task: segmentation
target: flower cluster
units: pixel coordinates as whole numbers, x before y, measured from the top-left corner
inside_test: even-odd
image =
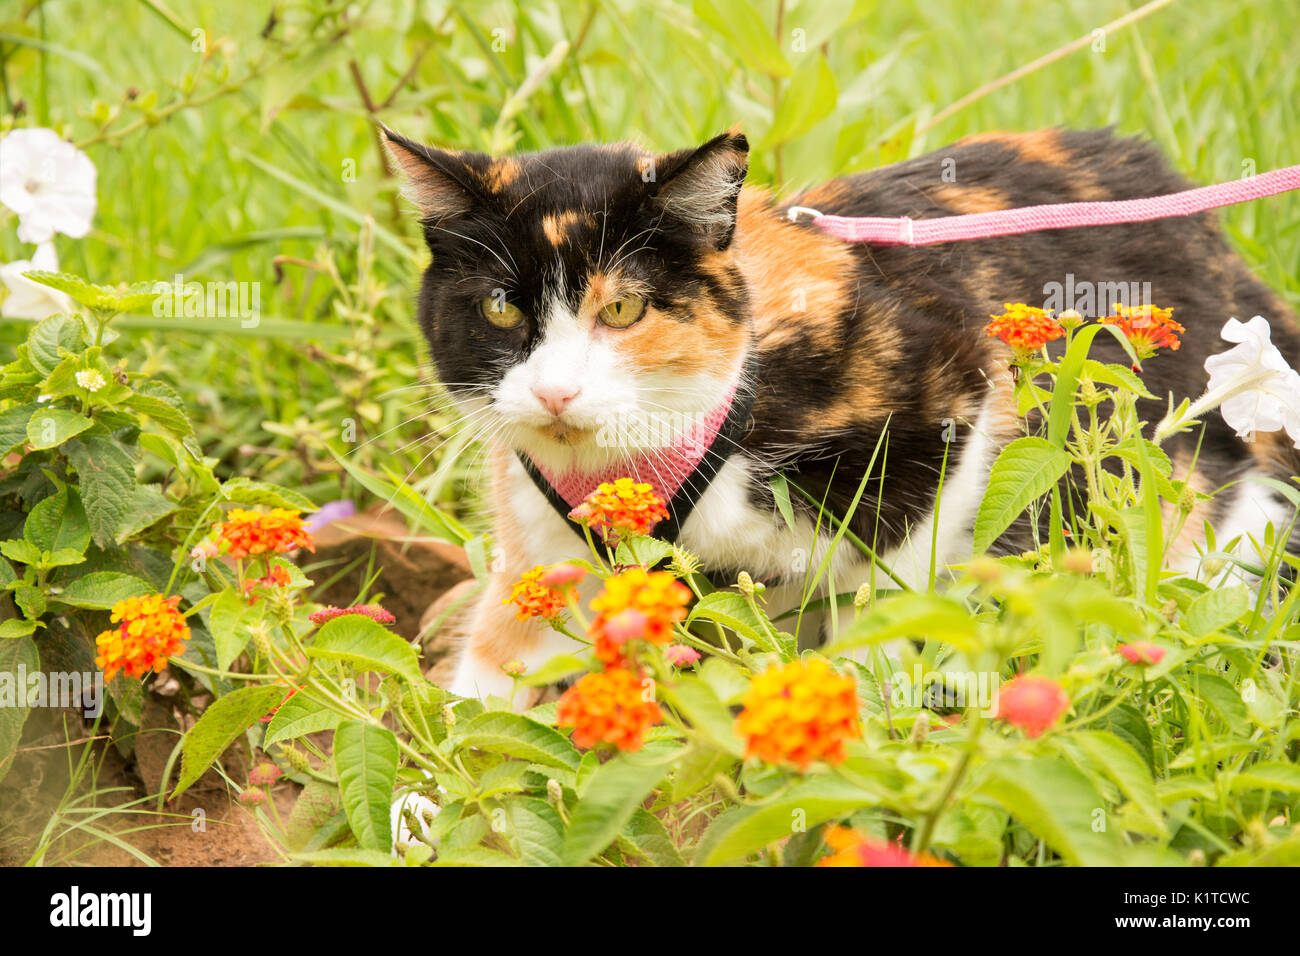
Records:
[[[640,750],[646,731],[663,719],[660,709],[653,699],[647,699],[642,679],[625,668],[612,668],[605,671],[588,673],[562,695],[556,713],[558,726],[573,728],[573,740],[579,747],[588,748],[600,743],[611,744],[620,750],[629,752]]]
[[[255,766],[249,774],[249,785],[254,786],[270,786],[280,779],[282,772],[278,766],[269,762],[262,762]]]
[[[1131,644],[1120,645],[1116,648],[1117,652],[1132,664],[1142,666],[1153,666],[1159,664],[1166,654],[1166,649],[1150,641],[1138,641]]]
[[[649,483],[638,482],[624,476],[611,483],[603,483],[585,499],[583,503],[570,512],[570,518],[589,527],[608,539],[616,540],[626,537],[649,534],[657,522],[668,517],[665,501],[657,495]]]
[[[314,552],[314,542],[311,534],[306,530],[299,512],[277,507],[266,513],[251,512],[236,507],[227,516],[227,520],[217,525],[214,530],[219,544],[224,545],[228,555],[238,559],[266,554],[282,554],[302,547]]]
[[[1034,675],[1023,675],[1012,679],[999,689],[997,707],[997,716],[1006,722],[1023,730],[1028,737],[1038,737],[1053,726],[1070,707],[1070,698],[1057,682],[1045,677]]]
[[[746,756],[756,756],[769,763],[793,765],[803,772],[813,761],[841,762],[845,757],[845,746],[848,741],[859,738],[862,732],[854,680],[836,672],[825,659],[814,658],[807,661],[795,661],[778,668],[771,668],[754,677],[742,701],[743,709],[735,723],[736,733],[746,740]]]
[[[74,379],[77,385],[89,392],[96,392],[105,387],[106,382],[102,375],[97,371],[92,369],[88,369],[75,372]]]
[[[335,618],[348,615],[358,615],[367,617],[385,626],[395,623],[396,617],[377,603],[343,608],[328,606],[309,615],[309,620],[314,624],[320,625]]]
[[[1103,317],[1099,320],[1102,324],[1116,326],[1126,335],[1140,359],[1150,358],[1160,348],[1167,348],[1171,351],[1177,351],[1181,345],[1178,336],[1186,331],[1184,327],[1172,319],[1172,309],[1152,306],[1141,306],[1129,307],[1118,303],[1113,314]]]
[[[1046,310],[1021,303],[1004,303],[1004,313],[990,315],[991,320],[985,327],[985,334],[990,337],[996,337],[1019,351],[1026,353],[1036,351],[1051,341],[1065,335],[1065,327]]]
[[[652,644],[663,645],[671,641],[673,624],[684,619],[693,593],[669,571],[649,571],[637,565],[607,579],[601,592],[590,604],[597,615],[589,631],[597,658],[607,666],[623,663],[625,645],[630,641],[645,640]]]
[[[516,619],[522,621],[532,618],[553,619],[563,612],[568,604],[564,593],[547,585],[543,579],[552,571],[548,567],[539,565],[524,573],[513,586],[510,595],[503,599],[502,604],[514,604],[516,608]]]
[[[926,854],[914,855],[897,844],[867,837],[856,830],[844,827],[830,827],[825,834],[825,841],[835,852],[818,860],[815,866],[824,867],[942,867],[951,865]]]
[[[245,579],[241,584],[245,595],[249,600],[250,604],[256,604],[257,596],[250,594],[254,589],[261,588],[288,587],[291,583],[291,577],[287,568],[280,564],[271,567],[267,575],[261,577]]]
[[[98,653],[95,664],[104,671],[105,681],[111,681],[118,672],[124,670],[131,678],[139,678],[151,670],[161,671],[169,658],[182,652],[184,643],[190,636],[190,630],[183,616],[177,609],[181,597],[156,594],[142,597],[132,597],[115,604],[111,611],[111,622],[120,626],[100,633],[96,638]]]

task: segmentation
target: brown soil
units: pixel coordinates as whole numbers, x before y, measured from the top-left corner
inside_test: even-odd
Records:
[[[117,808],[150,794],[154,796],[131,807],[146,812],[110,814],[96,822],[158,864],[174,866],[245,866],[277,862],[283,859],[265,835],[255,812],[241,803],[214,769],[160,813],[154,812],[165,769],[181,733],[195,721],[177,705],[177,680],[165,671],[147,685],[139,730],[123,747],[106,738],[92,742],[96,756],[92,787],[99,791],[94,806]],[[474,585],[463,549],[414,537],[398,516],[374,509],[329,526],[316,535],[317,553],[302,563],[329,562],[311,575],[320,583],[349,568],[317,597],[321,602],[344,606],[355,603],[369,573],[380,572],[366,595],[396,615],[395,631],[412,640]],[[22,746],[0,788],[0,866],[20,865],[35,854],[40,835],[55,813],[69,783],[69,751],[74,765],[90,736],[90,724],[74,711],[33,710],[25,728]],[[81,816],[64,817],[55,832],[62,835],[46,850],[46,864],[145,866],[145,862],[109,842],[67,830]],[[444,628],[425,636],[424,667],[436,681],[448,677],[451,643]],[[220,764],[230,778],[243,784],[253,763],[266,759],[260,752],[251,756],[238,744],[225,753]],[[286,778],[269,789],[280,821],[287,822],[304,788]],[[270,800],[258,809],[268,819],[274,819]],[[174,787],[179,760],[171,769],[170,782]]]

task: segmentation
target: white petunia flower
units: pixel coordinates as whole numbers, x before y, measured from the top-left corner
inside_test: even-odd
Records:
[[[52,242],[39,245],[31,260],[19,260],[0,266],[0,280],[9,290],[9,294],[0,305],[0,316],[8,318],[18,318],[39,320],[58,313],[70,313],[75,310],[72,300],[63,293],[24,277],[23,273],[29,271],[58,271],[57,256]]]
[[[433,845],[435,843],[430,832],[435,819],[441,811],[441,807],[428,797],[414,792],[409,792],[395,799],[391,807],[391,828],[393,836],[392,854],[396,857],[402,857],[408,847],[423,844]],[[405,811],[409,811],[418,824],[418,835],[411,830]]]
[[[42,128],[19,128],[0,138],[0,202],[14,211],[19,217],[18,237],[25,243],[48,243],[57,231],[78,239],[89,233],[96,206],[96,168],[86,154],[61,138],[53,130]]]
[[[1256,315],[1245,324],[1232,317],[1220,332],[1223,339],[1236,345],[1225,352],[1208,357],[1204,364],[1209,377],[1206,397],[1219,396],[1221,414],[1226,423],[1236,431],[1239,437],[1248,438],[1256,432],[1269,432],[1284,429],[1300,449],[1300,373],[1293,369],[1272,342],[1269,320]]]

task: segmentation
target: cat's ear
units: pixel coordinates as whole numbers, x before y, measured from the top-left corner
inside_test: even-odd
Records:
[[[647,201],[665,215],[688,228],[712,249],[723,250],[730,244],[735,228],[738,196],[748,170],[748,141],[737,128],[714,138],[698,148],[678,151],[655,159],[658,181],[651,183]]]
[[[381,126],[383,140],[403,180],[403,194],[420,208],[422,218],[436,220],[465,215],[473,209],[478,199],[472,176],[466,164],[455,154],[420,144]]]

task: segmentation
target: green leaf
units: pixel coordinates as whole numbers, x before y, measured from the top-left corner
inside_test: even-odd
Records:
[[[392,840],[390,808],[393,797],[399,753],[396,737],[390,730],[365,721],[351,720],[339,724],[334,737],[334,758],[344,807],[352,830],[361,848],[375,850],[391,850]]]
[[[243,651],[251,637],[251,632],[245,623],[261,615],[261,610],[255,606],[251,607],[243,597],[231,587],[221,593],[208,611],[208,626],[216,652],[218,669],[228,670],[231,664]]]
[[[130,395],[122,401],[122,405],[150,418],[158,424],[178,437],[183,439],[194,435],[193,427],[185,413],[163,399],[137,392]]]
[[[27,565],[39,565],[42,560],[42,550],[26,539],[11,539],[0,543],[0,554],[9,559]]]
[[[937,594],[916,592],[892,595],[878,602],[875,608],[848,627],[834,642],[822,649],[826,656],[833,657],[853,648],[876,644],[902,637],[914,637],[944,642],[959,648],[970,646],[976,630],[976,622],[968,610],[955,600]]]
[[[743,756],[743,747],[733,730],[735,718],[709,685],[699,678],[684,676],[674,687],[665,690],[665,694],[673,705],[710,743],[734,757]]]
[[[1155,398],[1136,373],[1121,365],[1103,363],[1093,359],[1087,359],[1083,365],[1082,373],[1095,382],[1122,387],[1144,398]]]
[[[791,74],[790,65],[756,7],[747,0],[694,0],[693,8],[695,16],[727,40],[730,48],[749,68],[771,76],[785,77]]]
[[[991,470],[988,484],[976,518],[974,536],[974,553],[986,552],[993,543],[1032,502],[1052,489],[1069,468],[1070,458],[1065,451],[1036,436],[1026,436],[1011,442],[998,457]]]
[[[355,847],[341,847],[291,854],[294,860],[302,863],[333,867],[398,867],[406,865],[391,855],[391,850],[383,852]]]
[[[1217,676],[1208,674],[1197,674],[1192,678],[1191,690],[1217,712],[1235,735],[1243,735],[1249,732],[1250,724],[1248,710],[1238,690],[1226,680]]]
[[[803,62],[794,72],[789,85],[783,94],[771,127],[762,142],[764,148],[771,148],[799,138],[833,113],[837,102],[838,92],[834,76],[824,57],[817,53],[804,56]]]
[[[33,508],[24,525],[24,537],[42,551],[53,551],[66,548],[83,553],[91,541],[90,528],[80,497],[74,489],[66,486],[55,494],[37,503]]]
[[[341,721],[341,715],[299,693],[288,698],[278,709],[267,727],[262,749],[267,749],[280,741],[292,739],[314,732],[336,729]]]
[[[1117,864],[1119,847],[1111,830],[1098,832],[1093,826],[1105,824],[1105,804],[1088,778],[1063,759],[1055,757],[1040,757],[1027,760],[1004,760],[993,766],[978,790],[997,801],[1016,819],[1073,866],[1112,866]]]
[[[137,311],[149,305],[160,293],[171,289],[167,284],[149,281],[132,284],[124,289],[92,284],[78,276],[66,273],[33,270],[23,273],[24,277],[63,292],[80,304],[98,310],[110,312],[122,312]]]
[[[71,410],[58,408],[43,408],[32,415],[27,426],[27,439],[34,449],[46,449],[58,447],[71,438],[92,427],[95,423],[92,419]]]
[[[784,646],[773,638],[755,614],[744,596],[733,592],[725,591],[713,591],[700,599],[690,613],[686,623],[690,624],[698,620],[710,621],[726,627],[759,647],[766,652],[779,654],[786,660],[793,659],[793,649]]]
[[[1167,830],[1151,772],[1144,760],[1134,748],[1114,735],[1103,731],[1082,730],[1068,738],[1083,751],[1091,765],[1117,785],[1127,798],[1132,801],[1158,831],[1167,835]]]
[[[826,821],[845,817],[859,809],[879,805],[879,797],[833,775],[800,781],[761,804],[738,807],[716,818],[702,837],[694,857],[694,864],[698,866],[724,865],[747,857],[774,842]]]
[[[58,314],[44,319],[35,326],[27,336],[27,357],[32,366],[44,376],[50,375],[63,359],[65,353],[75,353],[81,351],[84,326],[78,317],[64,314]]]
[[[186,734],[182,743],[182,772],[176,788],[170,796],[173,800],[196,781],[229,746],[282,699],[285,689],[272,685],[239,688],[215,700]]]
[[[124,543],[161,519],[179,510],[179,504],[163,494],[159,485],[149,484],[135,486],[128,509],[119,526],[116,539],[119,544]]]
[[[117,602],[151,593],[155,590],[149,583],[133,575],[116,572],[92,572],[72,580],[56,598],[65,604],[76,607],[92,609],[111,609]]]
[[[43,615],[47,608],[46,594],[40,589],[34,586],[23,585],[16,587],[13,591],[13,599],[21,611],[24,618],[30,621],[35,621]]]
[[[32,415],[43,408],[42,404],[32,403],[11,408],[0,413],[0,457],[5,456],[16,447],[27,442],[27,428]]]
[[[331,448],[336,461],[347,473],[372,494],[396,508],[414,527],[442,540],[463,546],[473,536],[458,520],[429,504],[404,481],[398,483],[375,475],[351,459],[348,453]]]
[[[785,522],[788,529],[795,531],[795,519],[789,491],[789,482],[783,474],[774,474],[768,481],[777,507]]]
[[[347,661],[360,671],[378,671],[396,674],[415,683],[424,681],[415,649],[402,638],[367,617],[356,615],[345,615],[327,622],[305,648],[307,656]]]
[[[532,797],[521,797],[510,801],[507,805],[513,842],[521,861],[530,866],[558,867],[563,865],[561,854],[563,844],[564,824],[557,810],[547,801]]]
[[[19,684],[18,675],[20,667],[28,674],[37,673],[40,669],[39,657],[35,643],[28,637],[22,636],[15,640],[0,641],[0,780],[3,780],[13,765],[13,757],[19,744],[28,714],[26,687]],[[6,699],[9,693],[13,694],[12,699]]]
[[[267,482],[258,481],[242,477],[238,477],[224,482],[221,487],[222,495],[226,500],[245,505],[262,505],[270,507],[277,507],[309,513],[316,511],[316,505],[311,499],[296,491]]]
[[[457,738],[458,747],[499,753],[537,763],[576,771],[581,758],[571,741],[559,731],[524,716],[503,711],[490,711],[479,715],[468,722]]]
[[[1204,637],[1233,623],[1250,609],[1252,597],[1250,589],[1244,586],[1211,589],[1202,594],[1193,601],[1183,616],[1183,624],[1187,631],[1196,637]]]
[[[520,679],[521,683],[527,686],[548,686],[571,674],[587,671],[591,667],[590,662],[572,655],[561,654],[551,658],[540,666],[534,671],[527,673]]]
[[[649,762],[644,756],[623,754],[616,757],[599,767],[588,782],[580,801],[572,813],[562,852],[564,866],[581,866],[608,846],[667,771],[665,764]]]
[[[617,838],[620,848],[643,858],[651,865],[658,867],[684,867],[686,864],[665,826],[658,818],[643,808],[637,808],[628,824]]]
[[[11,618],[0,623],[0,640],[6,640],[26,638],[36,631],[38,624],[34,621]]]
[[[117,530],[130,510],[136,486],[134,460],[122,445],[113,440],[95,436],[71,440],[64,451],[80,477],[80,492],[95,543],[106,548],[115,543]]]
[[[1251,765],[1233,775],[1229,783],[1229,788],[1232,794],[1250,790],[1268,790],[1300,795],[1300,766],[1280,761],[1270,761]]]

